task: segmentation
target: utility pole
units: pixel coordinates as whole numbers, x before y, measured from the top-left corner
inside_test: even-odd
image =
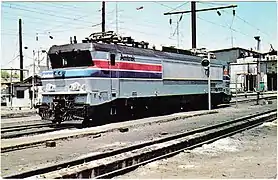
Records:
[[[102,4],[102,31],[104,34],[105,30],[105,1],[103,1]]]
[[[210,73],[211,75],[210,70],[210,51],[208,54],[208,59],[209,63],[208,68],[208,105],[209,103],[208,107],[209,105],[208,109],[211,110],[211,77]]]
[[[179,35],[179,20],[178,18],[177,25],[177,46],[179,49],[179,38],[180,40]]]
[[[38,53],[37,57],[38,55],[38,61],[37,59],[38,63],[38,67],[40,70],[40,60],[39,55],[40,51],[38,50],[37,54]]]
[[[21,68],[20,73],[20,81],[23,82],[23,60],[22,45],[22,21],[23,20],[19,19],[19,47],[20,63],[20,70]]]
[[[231,43],[233,49],[233,30],[231,30]]]
[[[116,2],[116,34],[118,34],[118,2]]]
[[[260,43],[261,39],[260,41],[260,36],[255,36],[256,37],[254,37],[256,41],[257,39],[257,50],[259,54],[258,53],[257,62],[257,100],[256,104],[258,105],[259,103],[260,87],[260,60],[261,56],[259,52],[260,48]]]
[[[196,3],[197,2],[193,1],[191,3],[191,10],[189,11],[182,11],[172,12],[164,13],[164,15],[180,14],[191,13],[191,19],[192,23],[191,21],[192,27],[192,48],[196,48],[197,47],[196,42],[196,12],[201,12],[206,11],[217,10],[222,9],[233,8],[237,7],[237,5],[233,5],[220,7],[210,8],[200,9],[196,10]]]
[[[10,79],[10,103],[11,101],[10,106],[11,110],[13,107],[12,108],[13,105],[12,101],[13,103],[13,89],[12,76],[12,70],[11,68]],[[21,70],[20,73],[21,75]]]
[[[197,2],[193,1],[191,3],[191,12],[192,10],[191,16],[192,32],[192,48],[196,48],[196,3]]]
[[[31,109],[33,109],[35,102],[34,103],[35,99],[35,50],[33,50],[33,71],[32,86],[32,105]]]

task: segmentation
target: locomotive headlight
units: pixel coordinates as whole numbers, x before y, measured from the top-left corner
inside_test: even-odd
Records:
[[[80,89],[80,84],[76,82],[71,84],[70,83],[69,89],[72,91],[79,91]]]
[[[69,84],[69,89],[70,91],[74,91],[74,85],[72,83],[70,86]]]
[[[84,83],[81,87],[81,90],[86,91],[86,85]]]
[[[51,92],[51,91],[55,91],[56,86],[49,83],[48,85],[47,83],[45,90]]]

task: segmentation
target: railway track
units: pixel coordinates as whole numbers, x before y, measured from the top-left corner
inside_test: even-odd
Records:
[[[51,125],[53,123],[37,123],[35,124],[19,125],[14,126],[2,127],[1,128],[1,133],[13,132],[13,131],[30,129],[36,127],[46,127]]]
[[[3,178],[26,178],[28,177],[43,178],[109,178],[123,174],[132,170],[142,165],[164,158],[172,156],[187,149],[191,149],[234,134],[259,125],[267,121],[271,121],[277,118],[277,109],[264,112],[239,118],[226,122],[202,128],[197,129],[183,133],[168,136],[154,140],[148,141],[130,146],[78,159],[60,163],[55,165],[11,175]]]
[[[76,128],[82,128],[76,125],[74,126],[69,124],[67,125],[63,124],[60,126],[53,126],[52,123],[36,123],[38,124],[19,125],[15,126],[5,127],[1,128],[1,138],[4,139],[14,138],[18,137],[34,135],[39,134],[61,130],[65,129]],[[230,102],[230,104],[222,104],[217,106],[216,109],[223,108],[231,105],[236,103],[235,99]],[[240,99],[236,102],[238,103],[242,103],[255,101],[256,99],[257,98],[253,98],[249,99]],[[277,97],[276,95],[267,95],[264,97],[259,98],[261,99],[265,99],[265,100],[278,98]],[[26,132],[21,132],[23,131],[28,131]]]
[[[1,139],[4,139],[13,138],[31,135],[42,134],[42,133],[51,132],[64,129],[76,128],[77,126],[72,125],[68,124],[66,125],[56,126],[51,123],[42,123],[38,124],[33,124],[23,125],[13,126],[1,128]]]
[[[248,99],[240,99],[236,100],[235,97],[233,97],[229,104],[221,104],[217,106],[217,108],[221,108],[236,104],[237,103],[245,103],[252,102],[257,100],[256,97],[255,97]],[[260,100],[270,100],[277,99],[277,94],[267,94],[262,97],[260,97]],[[250,95],[248,96],[252,96],[254,95]]]
[[[274,94],[266,94],[260,95],[260,99],[259,97],[260,100],[276,99],[277,99],[277,95],[276,93]],[[240,96],[238,97],[239,99],[238,98],[237,102],[244,102],[255,101],[258,99],[253,95],[247,95],[253,98],[243,99],[239,98]],[[236,102],[236,97],[234,96],[233,95],[231,102],[230,100],[230,104],[235,104]]]

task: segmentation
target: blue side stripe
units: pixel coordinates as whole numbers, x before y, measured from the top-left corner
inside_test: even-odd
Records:
[[[110,78],[110,76],[113,78],[147,78],[158,79],[162,79],[162,73],[147,72],[143,72],[125,71],[111,71],[111,76],[109,70],[82,70],[80,71],[67,71],[63,73],[61,73],[53,78],[54,77],[44,77],[41,79],[68,78],[74,78],[93,77],[97,77]],[[64,74],[64,76],[60,75],[63,74]]]

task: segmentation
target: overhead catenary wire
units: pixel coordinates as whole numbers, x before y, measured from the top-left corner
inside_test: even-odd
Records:
[[[16,56],[11,60],[9,62],[4,65],[3,66],[6,66],[13,62],[14,60],[16,60],[16,58],[18,58],[19,57],[19,55]],[[1,66],[2,66],[2,65]]]
[[[92,9],[78,8],[73,6],[69,6],[65,7],[64,5],[59,4],[58,5],[56,1],[55,4],[54,4],[50,2],[29,2],[35,4],[35,5],[39,5],[43,7],[51,8],[52,12],[54,7],[56,9],[58,9],[60,13],[62,8],[63,12],[68,12],[64,14],[72,14],[74,12],[78,12],[78,14],[86,14],[96,12],[100,12],[100,9],[99,9],[95,11],[90,10]],[[95,3],[97,3],[96,1]]]
[[[4,2],[3,5],[9,5],[10,7],[13,6],[22,7],[30,9],[34,9],[34,8],[38,10],[46,11],[56,13],[61,13],[61,8],[57,7],[59,8],[59,11],[54,8],[53,10],[53,8],[48,6],[50,4],[42,4],[42,2],[28,2],[23,4],[25,5],[21,4],[16,3],[16,4],[12,2]],[[80,10],[81,11],[77,11],[79,12],[74,14],[81,14],[85,13],[83,14],[93,13],[92,11],[85,11],[84,13],[84,9]],[[67,14],[72,15],[73,11],[72,9],[71,12],[66,11],[68,10],[63,10],[63,14]],[[32,4],[34,4],[36,7],[35,8]],[[38,7],[36,6],[40,6],[41,7]],[[100,10],[95,11],[97,12]],[[50,8],[52,9],[47,9]]]
[[[99,24],[94,24],[96,25],[81,25],[83,26],[79,25],[80,26],[76,25],[71,27],[65,26],[65,28],[63,29],[51,30],[51,33],[55,33],[67,31],[70,31],[78,29],[87,29],[95,27],[95,26]],[[28,35],[28,34],[33,36],[35,33],[40,32],[39,34],[42,35],[48,35],[46,34],[50,31],[46,32],[45,29],[30,29],[26,30],[26,28],[23,32],[23,34]],[[16,34],[17,30],[15,29],[4,29],[1,31],[2,35],[4,30],[4,34]]]
[[[253,39],[253,36],[247,34],[233,28],[231,28],[227,26],[220,24],[218,24],[212,21],[207,20],[203,18],[198,15],[197,18],[199,19],[207,22],[213,24],[227,29],[231,29],[233,31],[241,34],[245,36]]]
[[[39,29],[32,29],[31,31],[37,32],[40,31],[45,31],[43,33],[45,34],[49,31],[53,29],[54,29],[54,27],[51,29],[46,30],[44,29],[45,30]],[[85,15],[80,17],[74,18],[73,19],[73,20],[78,20],[91,15],[90,13],[89,15]],[[64,22],[62,24],[55,26],[56,28],[61,27],[66,23],[63,21],[60,22]],[[72,24],[72,19],[71,22],[66,24],[68,25],[67,26],[71,24]],[[108,14],[112,13],[113,12],[108,12]],[[44,20],[40,19],[38,20],[42,20],[42,21]],[[73,21],[75,22],[77,21]],[[34,23],[36,23],[35,21]],[[93,26],[95,26],[94,24]],[[74,27],[73,29],[75,29]],[[29,24],[29,21],[28,22]]]
[[[26,20],[22,22],[24,23],[22,24],[28,23],[32,23],[36,24],[41,22],[42,23],[49,20],[50,19],[44,16],[44,19],[43,17],[29,16],[25,14],[23,15],[19,15],[21,16],[17,15],[11,14],[11,12],[6,12],[2,10],[3,15],[4,14],[8,14],[10,16],[6,17],[8,16],[2,16],[3,18],[3,20],[9,19],[18,21],[18,18],[21,18]],[[90,24],[88,23],[76,22],[72,22],[68,24],[67,25],[67,26],[76,25],[81,25]],[[56,20],[53,22],[50,23],[64,23],[64,21],[62,20]],[[16,18],[13,18],[14,17]]]
[[[61,13],[61,9],[58,10],[44,5],[42,6],[39,5],[41,5],[42,4],[37,2],[35,3],[36,2],[29,2],[22,4],[15,3],[9,2],[6,2],[2,4],[5,4],[13,6],[21,7],[30,9],[34,9],[34,6],[35,5],[35,9],[37,10],[51,12],[51,13],[55,13],[59,14]],[[74,12],[63,11],[63,14],[66,15],[72,15],[73,13]],[[78,12],[82,14],[85,12]],[[34,5],[33,4],[31,3],[34,3]],[[37,7],[39,6],[40,6],[41,7]],[[49,9],[50,8],[52,9]]]
[[[180,5],[175,8],[173,8],[173,9],[168,12],[170,12],[174,11],[182,7],[190,2],[189,0],[188,2],[186,2]]]
[[[41,31],[41,29],[35,29],[37,30],[32,30],[35,32]],[[46,32],[50,30],[44,30],[44,33],[48,33]],[[153,22],[149,22],[152,23],[153,25]],[[129,18],[132,19],[134,18]],[[123,18],[125,18],[124,16]],[[113,11],[112,10],[112,12],[113,12]],[[31,16],[31,18],[32,18],[32,17]],[[145,24],[145,21],[144,22]],[[34,21],[34,23],[35,23],[35,22]],[[61,26],[62,26],[62,25],[61,24]],[[56,27],[56,26],[55,25],[55,27]],[[75,29],[75,28],[74,27],[74,29]],[[76,27],[76,29],[77,29],[77,28]],[[81,29],[81,28],[80,27],[80,29]]]
[[[44,16],[45,17],[40,17],[28,16],[24,14],[25,15],[15,16],[13,17],[17,17],[13,19],[15,20],[19,20],[17,19],[20,18],[24,19],[23,24],[31,24],[44,23],[45,21],[49,21],[49,18],[48,18]],[[72,21],[71,23],[67,24],[67,26],[82,25],[88,25],[92,23],[91,21],[90,23],[86,22]],[[61,21],[57,20],[53,21],[55,22],[51,22],[52,24],[59,23],[63,23],[66,21],[60,20]],[[4,16],[5,19],[10,18],[5,16]],[[7,12],[3,12],[8,14],[10,13]],[[11,16],[10,14],[9,16]],[[70,20],[72,20],[71,18]],[[29,20],[30,19],[32,20]]]
[[[251,27],[252,27],[261,32],[270,37],[269,33],[263,31],[254,25],[238,15],[238,11],[237,13],[235,13],[233,17],[234,17],[234,16],[242,21]],[[208,4],[217,4],[219,3],[204,2],[200,2],[198,3],[206,4],[211,7],[213,6]],[[222,12],[227,13],[229,13],[227,11],[223,10],[222,11]]]
[[[73,4],[75,5],[69,5],[68,3],[66,4],[59,4],[59,2],[53,2],[55,3],[48,1],[50,2],[46,2],[53,5],[55,4],[55,6],[58,6],[56,7],[70,10],[83,10],[84,12],[84,8],[76,5],[76,3]],[[86,2],[89,3],[94,3],[92,2]],[[98,3],[97,1],[96,3]],[[89,10],[88,11],[89,13]]]
[[[183,3],[180,5],[174,8],[170,6],[157,2],[153,2],[155,3],[168,8],[169,9],[171,9],[170,12],[176,10],[181,7],[189,3],[189,1],[184,3]]]
[[[44,12],[37,11],[23,8],[19,7],[14,7],[12,6],[16,6],[18,5],[14,5],[8,6],[2,5],[2,7],[10,8],[12,9],[16,9],[28,12],[31,12],[39,14],[51,16],[59,18],[72,20],[74,19],[66,16],[62,16],[54,14],[52,14]],[[88,23],[92,23],[90,21],[80,20],[80,21]]]

